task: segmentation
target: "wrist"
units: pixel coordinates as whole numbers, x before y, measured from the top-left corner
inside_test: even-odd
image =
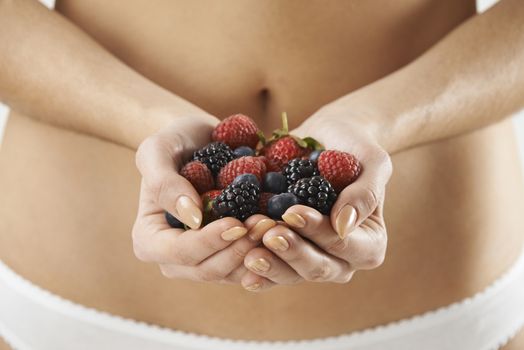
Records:
[[[154,134],[167,127],[172,127],[179,133],[182,138],[186,138],[186,136],[194,134],[193,130],[200,130],[201,134],[210,135],[212,129],[218,124],[219,120],[215,117],[201,109],[193,105],[167,104],[161,105],[149,106],[143,110],[143,117],[144,122],[140,130],[135,136],[134,144],[137,146],[146,138]]]
[[[329,128],[334,128],[350,129],[358,133],[369,140],[379,145],[390,154],[396,150],[395,141],[391,138],[391,131],[393,127],[393,119],[388,117],[388,113],[383,112],[369,105],[352,104],[340,103],[336,101],[321,108],[303,124],[304,129],[300,132],[306,134],[325,133],[329,133]]]

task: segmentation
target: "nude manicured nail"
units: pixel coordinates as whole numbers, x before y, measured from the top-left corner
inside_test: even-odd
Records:
[[[194,203],[192,199],[186,196],[180,196],[176,203],[176,211],[178,215],[180,220],[188,226],[193,229],[199,228],[202,221],[202,213],[199,207]]]
[[[253,291],[251,292],[259,290],[261,288],[261,284],[259,283],[255,283],[244,287],[247,291]]]
[[[247,233],[247,229],[244,227],[237,226],[229,229],[223,232],[222,231],[221,238],[227,241],[232,241],[237,239],[243,236]]]
[[[270,268],[270,264],[267,260],[263,258],[259,258],[259,259],[254,260],[249,263],[248,262],[248,267],[256,272],[267,272]]]
[[[282,219],[289,225],[296,228],[302,228],[306,226],[306,222],[304,218],[298,214],[293,212],[289,212],[282,215]]]
[[[340,211],[336,219],[336,229],[338,236],[339,234],[340,239],[344,239],[354,228],[357,218],[357,214],[356,209],[349,205],[345,205]]]
[[[249,238],[254,241],[259,241],[266,232],[273,227],[276,226],[276,222],[274,220],[270,219],[262,219],[252,228],[251,229],[249,233]]]
[[[280,236],[270,237],[266,242],[266,244],[271,248],[275,250],[281,251],[285,251],[289,248],[289,244],[287,240],[284,237]]]

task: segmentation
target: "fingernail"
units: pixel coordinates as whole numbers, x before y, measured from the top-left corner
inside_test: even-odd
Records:
[[[247,233],[247,229],[244,227],[238,226],[229,229],[221,233],[222,240],[223,239],[227,241],[232,241],[237,239],[243,236]]]
[[[186,196],[180,196],[176,203],[176,210],[179,217],[181,221],[191,228],[195,229],[199,227],[202,221],[202,213],[198,206],[194,203],[192,199]]]
[[[296,213],[292,212],[288,212],[282,215],[282,219],[288,224],[293,227],[297,228],[301,228],[305,227],[306,223],[305,219],[300,215]]]
[[[261,288],[261,284],[259,283],[255,283],[244,287],[247,291],[253,291],[251,292],[259,290]]]
[[[270,263],[266,260],[264,258],[260,258],[258,259],[251,261],[253,262],[248,263],[248,267],[256,272],[267,272],[270,268]]]
[[[357,214],[356,209],[349,205],[345,205],[340,211],[336,219],[336,229],[337,233],[341,239],[344,239],[354,228],[357,218]]]
[[[271,248],[275,250],[281,251],[285,251],[289,248],[289,244],[287,240],[284,237],[280,236],[277,236],[267,239],[266,244]]]
[[[249,238],[254,241],[258,241],[262,238],[263,234],[273,227],[276,226],[276,222],[274,220],[270,219],[262,219],[250,230],[249,234]]]

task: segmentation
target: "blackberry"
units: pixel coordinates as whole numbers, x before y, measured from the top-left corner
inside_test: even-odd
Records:
[[[313,176],[313,177],[301,179],[288,187],[288,192],[296,195],[301,203],[302,204],[313,208],[325,215],[329,214],[332,207],[337,198],[337,195],[331,184],[327,180],[320,176]]]
[[[295,158],[288,162],[283,171],[283,175],[286,177],[288,186],[303,178],[307,178],[320,175],[315,162],[308,159]]]
[[[184,224],[172,215],[169,212],[165,211],[164,215],[167,222],[172,228],[184,228]]]
[[[225,144],[221,142],[212,142],[201,149],[194,152],[192,160],[197,160],[205,164],[213,174],[216,176],[222,167],[235,158],[234,154],[230,147]]]
[[[229,217],[234,217],[242,221],[243,221],[252,215],[258,213],[259,207],[260,188],[255,184],[248,182],[241,182],[228,185],[219,196],[217,196],[213,203],[213,210],[218,218]]]

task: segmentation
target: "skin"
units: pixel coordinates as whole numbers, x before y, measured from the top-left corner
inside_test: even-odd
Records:
[[[521,66],[524,57],[523,6],[517,1],[505,0],[487,13],[467,20],[473,13],[471,2],[425,3],[439,10],[413,16],[415,4],[398,6],[387,18],[399,20],[393,24],[376,14],[381,5],[371,4],[357,10],[377,15],[376,32],[361,33],[367,26],[349,13],[343,18],[337,6],[295,8],[291,2],[282,9],[272,6],[257,8],[259,15],[250,18],[251,9],[236,4],[225,23],[233,23],[234,45],[227,37],[207,38],[210,29],[225,25],[210,11],[198,19],[189,15],[199,7],[169,14],[178,18],[176,22],[160,14],[174,8],[165,3],[154,10],[137,1],[124,10],[111,3],[83,8],[81,4],[65,1],[57,7],[72,23],[28,1],[0,1],[0,18],[8,30],[0,32],[0,41],[11,53],[0,57],[1,76],[0,97],[16,109],[10,118],[0,159],[2,199],[0,257],[18,272],[46,288],[75,301],[122,315],[183,330],[234,338],[267,339],[309,338],[343,333],[399,319],[459,300],[483,289],[512,264],[521,246],[522,185],[511,127],[507,121],[486,128],[522,106],[524,78]],[[329,219],[302,205],[288,210],[303,217],[305,224],[265,222],[263,230],[254,229],[265,217],[255,216],[243,225],[234,219],[224,219],[199,229],[199,196],[176,171],[192,151],[208,142],[207,135],[219,119],[239,110],[254,117],[265,132],[277,126],[278,113],[284,109],[295,117],[291,123],[296,135],[313,135],[328,147],[355,153],[365,169],[358,181],[343,191]],[[157,25],[148,24],[137,36],[126,30],[126,17],[147,10],[156,11]],[[414,47],[387,47],[388,56],[368,53],[386,47],[393,27],[400,39],[419,31],[425,35],[402,42],[418,42]],[[194,228],[187,232],[169,229],[161,218],[166,209]],[[304,36],[288,34],[312,20],[307,11],[327,14],[312,34],[304,25]],[[162,39],[162,18],[173,25],[170,45],[158,45],[152,38]],[[355,223],[339,224],[338,215],[346,204],[356,209]],[[175,30],[187,20],[197,29],[187,41]],[[271,30],[257,31],[256,19],[271,19],[278,38],[271,37]],[[267,44],[287,48],[284,56],[263,54]],[[279,235],[290,244],[286,251],[271,248]],[[252,262],[262,258],[270,265],[268,271],[254,270]],[[235,241],[224,240],[223,233],[234,227],[240,236]],[[421,30],[406,21],[407,17],[428,24]],[[319,34],[328,31],[335,39],[326,43]],[[158,264],[142,265],[132,258],[132,250],[139,259]],[[268,290],[260,294],[246,293],[238,284],[253,291]],[[364,42],[347,32],[370,36]],[[64,256],[79,257],[64,266]],[[133,246],[124,244],[132,230]],[[26,47],[43,54],[28,56]],[[38,272],[30,266],[45,260]],[[187,54],[187,45],[202,43]],[[154,59],[141,57],[139,52],[149,52]],[[213,62],[204,47],[216,53]],[[99,45],[108,49],[122,61],[118,61]],[[497,73],[485,67],[503,67]],[[213,282],[204,287],[195,281]],[[63,180],[65,170],[72,183]],[[457,29],[434,45],[457,25]],[[135,160],[141,176],[133,170]],[[158,267],[166,278],[154,273]]]

